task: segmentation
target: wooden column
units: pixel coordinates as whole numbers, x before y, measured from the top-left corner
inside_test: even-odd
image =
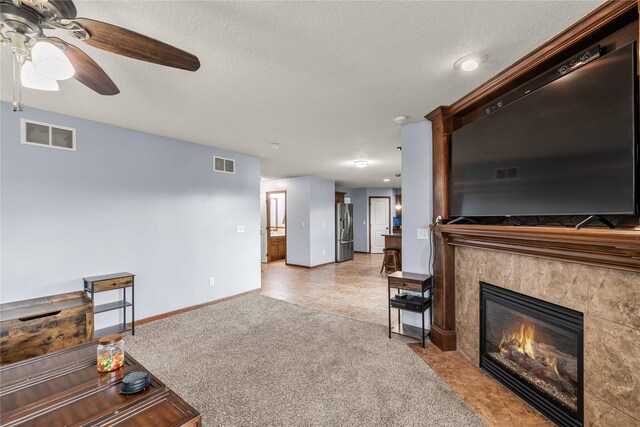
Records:
[[[443,351],[456,350],[455,317],[455,250],[453,246],[448,245],[440,232],[436,230],[434,234],[435,253],[434,274],[434,318],[431,330],[431,341]],[[432,224],[436,223],[438,218],[449,218],[448,190],[449,182],[450,152],[449,136],[453,129],[453,122],[448,107],[440,107],[425,116],[432,124],[433,170],[433,213]]]

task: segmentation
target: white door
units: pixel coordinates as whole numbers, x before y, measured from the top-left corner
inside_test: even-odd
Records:
[[[382,253],[385,246],[385,238],[383,234],[390,234],[390,221],[390,198],[370,198],[370,253]]]

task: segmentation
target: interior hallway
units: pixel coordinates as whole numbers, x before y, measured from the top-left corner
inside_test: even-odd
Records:
[[[383,258],[382,254],[354,253],[354,260],[341,263],[334,263],[313,268],[298,267],[285,265],[284,260],[263,264],[262,283],[262,294],[267,296],[349,317],[355,319],[384,325],[388,325],[387,294],[387,277],[379,273]]]

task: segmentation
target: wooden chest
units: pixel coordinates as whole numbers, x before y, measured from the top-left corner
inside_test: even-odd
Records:
[[[93,340],[93,303],[82,291],[74,292],[15,302],[0,305],[0,364],[12,363]]]

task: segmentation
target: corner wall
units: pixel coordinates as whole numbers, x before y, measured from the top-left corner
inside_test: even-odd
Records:
[[[282,190],[287,190],[287,263],[297,265],[310,267],[335,261],[335,182],[315,177],[304,176],[293,178],[263,181],[260,184],[260,203],[266,205],[266,192]],[[263,247],[263,254],[266,250],[266,238]]]
[[[140,319],[260,288],[259,207],[259,160],[253,157],[31,108],[19,113],[12,112],[10,104],[0,103],[1,249],[0,291],[2,303],[83,289],[82,277],[125,271],[135,274],[136,317]],[[77,128],[77,152],[20,144],[21,118]],[[215,173],[212,166],[214,154],[236,160],[236,174]],[[96,315],[96,329],[116,322],[117,313]],[[239,225],[245,226],[245,233],[236,232]],[[215,286],[209,286],[209,277],[215,277]]]
[[[432,140],[431,123],[426,121],[403,125],[401,129],[402,149],[402,270],[406,272],[429,274],[433,271],[429,261],[431,250],[431,239],[423,240],[417,238],[417,230],[427,228],[431,221],[433,208],[432,199]],[[420,316],[412,313],[407,313],[405,319],[406,323],[416,326],[420,325]],[[429,315],[427,323],[429,329],[431,324]]]

